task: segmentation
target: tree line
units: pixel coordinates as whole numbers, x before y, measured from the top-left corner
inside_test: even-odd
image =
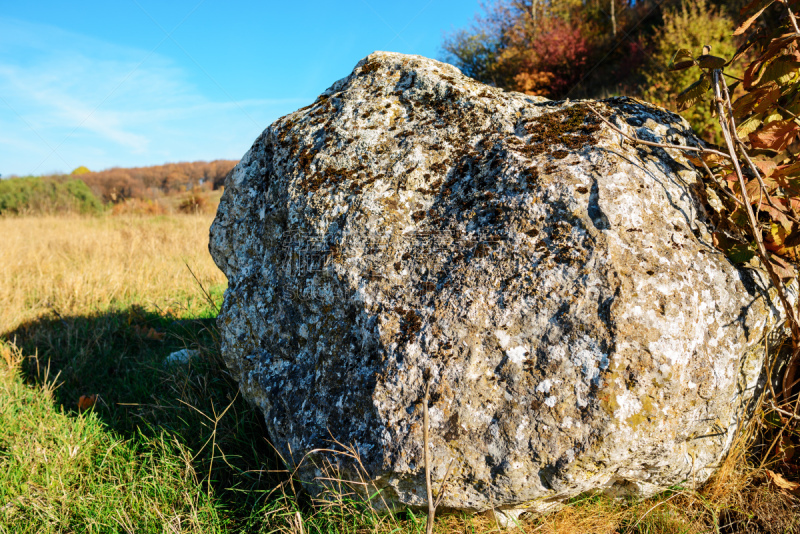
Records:
[[[186,162],[144,167],[124,168],[118,167],[96,172],[82,166],[67,174],[57,174],[41,176],[9,177],[0,180],[0,216],[75,213],[87,215],[109,212],[113,214],[149,214],[209,212],[215,210],[219,195],[210,193],[223,187],[225,178],[238,162],[233,160],[217,160],[209,162]]]
[[[698,51],[708,43],[716,56],[731,58],[740,44],[733,34],[740,9],[746,4],[746,0],[495,0],[487,2],[470,27],[460,29],[446,36],[443,43],[444,60],[460,68],[463,73],[482,82],[506,89],[555,99],[600,98],[620,94],[635,96],[677,111],[674,95],[691,82],[691,72],[667,72],[667,66],[676,50],[684,48]],[[684,114],[699,134],[710,141],[721,142],[711,110],[707,105]],[[778,12],[776,8],[764,18],[766,24],[778,25]],[[735,76],[743,74],[734,64],[727,72]]]
[[[76,176],[86,183],[98,197],[107,203],[117,204],[131,199],[154,200],[163,197],[192,191],[197,192],[214,190],[223,186],[225,177],[238,162],[233,160],[216,160],[209,162],[185,162],[143,167],[126,168],[116,167],[94,173],[84,168],[77,168],[71,175]]]

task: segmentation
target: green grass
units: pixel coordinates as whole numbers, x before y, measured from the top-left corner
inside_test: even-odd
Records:
[[[269,443],[260,416],[240,396],[219,355],[213,318],[222,296],[223,286],[210,289],[211,304],[201,295],[179,295],[180,312],[161,313],[132,303],[118,304],[105,311],[78,316],[53,315],[25,323],[0,337],[0,350],[7,363],[0,362],[0,533],[36,532],[299,532],[298,520],[307,534],[391,530],[380,526],[397,519],[371,513],[342,495],[325,497],[313,502],[290,477]],[[185,364],[163,365],[166,356],[185,347],[200,353]],[[406,513],[407,533],[424,531],[423,517]],[[79,410],[78,399],[97,394],[96,404],[86,411]]]
[[[31,218],[5,219],[4,250],[12,260],[0,264],[0,533],[148,533],[152,532],[332,534],[345,533],[422,533],[426,516],[419,510],[384,516],[354,500],[344,491],[330,491],[313,498],[302,492],[268,442],[261,414],[242,399],[221,358],[214,319],[224,291],[224,279],[206,255],[208,221],[198,216],[147,219]],[[746,528],[754,532],[798,532],[797,500],[775,488],[754,469],[740,469],[747,458],[743,446],[724,465],[714,482],[700,491],[677,487],[653,499],[616,501],[598,495],[573,499],[561,512],[522,519],[522,530],[544,534],[736,532]],[[476,533],[496,531],[496,522],[481,515],[437,515],[435,533]],[[185,348],[196,350],[198,355],[185,364],[163,365],[170,353]],[[97,394],[95,406],[81,412],[79,398]],[[208,288],[209,299],[186,268],[188,264]]]
[[[61,213],[99,214],[103,209],[102,203],[85,183],[79,179],[64,177],[58,178],[24,177],[0,180],[0,215],[10,214]]]
[[[186,309],[177,316],[159,314],[134,305],[76,317],[55,316],[25,323],[4,337],[15,340],[22,354],[30,356],[4,373],[0,387],[0,532],[161,532],[165,524],[181,525],[181,531],[219,532],[245,528],[252,532],[253,510],[263,507],[265,495],[276,486],[276,476],[268,472],[279,469],[257,415],[237,395],[237,388],[225,372],[215,346],[212,306],[202,306],[196,297],[185,298]],[[184,347],[200,351],[188,364],[164,366],[162,361],[173,351]],[[80,413],[77,403],[80,396],[97,394],[95,407]],[[222,288],[210,292],[218,303]],[[6,342],[5,352],[10,355],[17,350]]]

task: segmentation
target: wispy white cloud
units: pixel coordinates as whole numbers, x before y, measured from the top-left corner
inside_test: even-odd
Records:
[[[47,26],[0,17],[0,173],[5,175],[49,172],[56,169],[67,171],[82,164],[97,169],[118,165],[141,165],[184,160],[240,157],[262,129],[279,116],[309,102],[313,98],[228,100],[211,98],[190,82],[190,72],[156,50],[129,48]]]

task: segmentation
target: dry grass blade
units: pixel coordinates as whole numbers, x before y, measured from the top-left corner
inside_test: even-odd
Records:
[[[426,525],[426,533],[431,534],[433,530],[435,513],[435,505],[432,494],[429,451],[429,417],[428,406],[430,395],[430,374],[428,370],[426,376],[425,390],[423,402],[423,452],[425,475],[426,489],[428,508],[428,513]]]
[[[184,264],[201,290],[210,306],[214,309],[217,314],[219,314],[219,308],[214,300],[206,289],[203,284],[200,280],[196,275],[185,259]]]
[[[213,418],[202,412],[202,411],[186,402],[182,399],[178,399],[179,402],[194,410],[207,419],[213,424],[212,434],[197,453],[196,457],[200,455],[210,440],[212,442],[211,449],[211,458],[209,464],[209,474],[207,480],[207,493],[211,496],[211,474],[213,470],[213,465],[215,457],[214,451],[219,449],[216,444],[217,432],[218,425],[221,420],[234,404],[238,396],[239,392],[237,389],[235,396],[223,411],[218,416],[213,405],[213,400],[211,401],[212,407]],[[223,462],[225,460],[223,453]]]
[[[445,494],[446,484],[450,474],[453,460],[449,462],[437,496],[434,500],[431,479],[430,453],[429,418],[428,404],[430,399],[430,389],[431,375],[430,370],[426,370],[424,374],[425,380],[425,387],[423,403],[423,452],[428,510],[426,525],[426,534],[431,534],[433,531],[436,509],[442,501]]]

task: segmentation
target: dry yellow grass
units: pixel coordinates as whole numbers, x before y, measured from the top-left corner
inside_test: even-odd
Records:
[[[135,303],[163,309],[182,305],[175,295],[196,295],[200,292],[186,265],[190,266],[205,288],[225,284],[225,277],[214,264],[208,253],[208,231],[214,215],[201,214],[157,217],[108,217],[98,218],[54,217],[0,218],[0,235],[2,239],[2,260],[0,264],[0,333],[10,331],[23,322],[53,312],[66,316],[106,309],[116,303]]]

